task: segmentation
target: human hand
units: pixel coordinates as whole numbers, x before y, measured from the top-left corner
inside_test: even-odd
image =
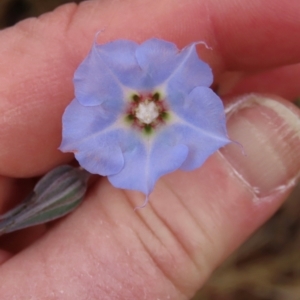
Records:
[[[83,204],[73,213],[50,227],[42,226],[9,235],[2,240],[2,248],[12,252],[2,251],[1,258],[4,263],[0,268],[0,295],[5,299],[189,299],[217,266],[278,208],[290,191],[299,173],[300,158],[299,113],[289,102],[270,96],[251,95],[243,98],[242,104],[233,106],[228,123],[229,136],[244,145],[246,157],[232,144],[214,155],[200,168],[192,172],[175,172],[159,180],[146,208],[135,212],[133,208],[144,201],[143,194],[114,189],[105,178],[99,178],[91,187]],[[283,77],[269,76],[265,85],[266,72],[253,77],[250,85],[248,78],[231,91],[233,95],[256,89],[258,77],[261,91],[277,93],[280,89],[280,96],[289,98],[300,93],[299,86],[294,80],[286,87],[287,78],[291,78],[291,71],[299,74],[299,66],[287,67],[300,61],[300,43],[295,37],[300,29],[298,18],[298,0],[291,0],[288,4],[277,1],[267,5],[258,0],[247,3],[240,1],[205,2],[169,0],[159,2],[130,0],[119,2],[94,1],[84,2],[79,7],[67,5],[38,19],[27,20],[0,33],[1,78],[0,85],[0,124],[1,148],[0,152],[1,204],[4,209],[15,194],[14,190],[21,183],[26,191],[32,180],[17,181],[12,178],[38,176],[61,163],[70,161],[71,157],[56,150],[61,141],[61,115],[73,96],[72,78],[75,69],[88,52],[95,33],[104,28],[99,43],[121,38],[133,39],[139,42],[154,36],[175,42],[180,48],[194,41],[204,40],[213,50],[199,48],[200,57],[209,63],[214,71],[217,86],[224,88],[228,82],[223,74],[227,71],[250,72],[284,66]],[[233,99],[226,97],[225,102],[229,105]]]

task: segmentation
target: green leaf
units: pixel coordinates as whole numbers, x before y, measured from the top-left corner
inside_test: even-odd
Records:
[[[54,220],[69,213],[77,207],[83,200],[87,187],[87,183],[90,173],[80,168],[75,168],[68,165],[64,165],[56,168],[47,173],[36,185],[32,193],[26,197],[24,201],[16,207],[0,217],[0,234],[12,232],[21,229]]]

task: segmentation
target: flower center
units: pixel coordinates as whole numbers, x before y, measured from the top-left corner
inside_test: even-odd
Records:
[[[169,113],[167,110],[167,105],[165,100],[161,98],[160,93],[156,92],[154,93],[145,95],[141,94],[136,94],[132,95],[125,112],[125,121],[136,129],[141,131],[147,135],[152,134],[154,130],[163,125],[164,125],[169,118]]]
[[[146,100],[143,102],[139,103],[136,109],[136,113],[135,115],[141,123],[148,124],[152,123],[159,115],[159,109],[155,103],[152,101]]]

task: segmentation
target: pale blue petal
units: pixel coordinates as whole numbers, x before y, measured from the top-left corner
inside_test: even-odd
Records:
[[[122,144],[124,161],[124,168],[118,173],[107,177],[114,187],[126,189],[137,190],[146,193],[147,189],[147,182],[145,174],[145,166],[147,158],[147,150],[141,139],[133,132],[127,132],[127,139],[122,139]],[[130,143],[130,145],[126,145],[126,142]]]
[[[119,118],[121,107],[115,106],[113,102],[91,107],[81,105],[75,98],[66,109],[63,118],[63,138],[60,150],[64,152],[73,152],[80,165],[90,172],[102,175],[109,175],[119,172],[123,166],[124,162],[121,148],[118,141],[122,136],[122,132],[114,127],[115,121]]]
[[[117,173],[121,171],[124,165],[124,159],[121,147],[120,142],[124,135],[123,131],[119,129],[114,129],[101,132],[99,132],[87,137],[81,141],[78,141],[75,156],[81,166],[91,173],[106,176]]]
[[[98,47],[95,42],[89,54],[79,66],[74,75],[75,96],[79,102],[83,105],[87,106],[91,106],[98,105],[106,101],[113,101],[116,99],[123,99],[123,89],[121,84],[119,80],[106,64],[106,62],[100,57]]]
[[[195,169],[199,167],[205,162],[207,158],[221,147],[225,146],[227,144],[231,141],[225,136],[216,136],[208,134],[200,129],[189,124],[180,123],[176,123],[166,129],[165,135],[173,137],[174,143],[179,144],[185,145],[188,149],[188,154],[186,159],[180,167],[180,169],[188,171]]]
[[[191,124],[197,127],[207,134],[222,137],[220,138],[226,137],[226,122],[223,103],[219,96],[214,93],[210,88],[204,87],[195,87],[185,98],[175,97],[169,97],[168,100],[171,110],[178,116],[186,122]]]
[[[167,131],[168,130],[164,130],[158,134],[153,145],[152,150],[150,154],[149,168],[151,168],[152,174],[151,178],[153,186],[158,179],[162,176],[166,174],[174,171],[178,169],[186,159],[189,151],[188,147],[183,143],[177,141],[176,136],[170,136]]]
[[[212,72],[208,64],[200,60],[197,54],[195,44],[193,44],[185,48],[181,51],[178,50],[177,46],[173,43],[158,39],[152,38],[141,44],[136,50],[136,58],[143,71],[149,74],[153,81],[154,86],[163,84],[167,81],[172,89],[176,84],[176,90],[182,93],[188,93],[195,87],[200,85],[205,86],[209,86],[212,84],[213,80]]]
[[[200,86],[208,87],[212,84],[213,80],[213,76],[212,71],[208,64],[199,59],[196,50],[195,43],[181,50],[180,57],[180,63],[169,78],[167,82],[167,93],[170,97],[175,98],[181,98],[190,93],[195,87]]]
[[[139,136],[132,133],[130,137],[130,142],[134,141],[135,147],[127,148],[127,150],[123,152],[125,163],[124,168],[117,174],[108,177],[109,181],[116,187],[125,189],[138,190],[147,195],[152,191],[157,180],[162,176],[179,168],[187,156],[188,150],[185,145],[175,145],[167,139],[166,140],[164,135],[160,135],[153,141],[149,141],[145,143],[141,140]]]
[[[113,124],[117,120],[121,113],[123,107],[122,102],[106,102],[101,105],[90,107],[81,105],[75,98],[67,107],[64,113],[63,118],[63,139],[61,147],[60,145],[61,150],[66,151],[68,149],[72,149],[77,142],[84,138],[88,135],[105,129]]]
[[[220,98],[210,89],[206,87],[197,87],[191,91],[191,93],[184,98],[168,99],[172,110],[180,119],[179,123],[170,127],[169,132],[170,135],[177,136],[179,142],[187,145],[189,149],[189,154],[187,159],[180,169],[191,170],[197,168],[213,153],[230,142],[226,130],[226,122],[223,104]]]
[[[154,38],[153,38],[146,41],[139,46],[136,50],[136,58],[140,66],[146,74],[147,73],[151,78],[153,82],[153,86],[162,84],[169,77],[179,64],[181,60],[178,49],[174,43],[169,42]]]
[[[140,91],[150,91],[154,86],[152,80],[148,74],[143,70],[141,68],[137,61],[135,54],[139,46],[137,43],[131,41],[125,40],[118,40],[102,45],[97,45],[98,54],[102,61],[104,61],[106,65],[122,85],[132,89],[136,89]]]

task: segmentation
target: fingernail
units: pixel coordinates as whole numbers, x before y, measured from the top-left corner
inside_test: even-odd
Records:
[[[233,143],[223,148],[221,152],[241,178],[251,187],[258,197],[265,197],[277,190],[283,190],[296,183],[300,173],[300,112],[294,105],[281,99],[275,99],[254,94],[250,94],[241,98],[233,105],[227,109],[227,116],[228,132],[231,139],[238,142],[243,146],[245,154]]]

